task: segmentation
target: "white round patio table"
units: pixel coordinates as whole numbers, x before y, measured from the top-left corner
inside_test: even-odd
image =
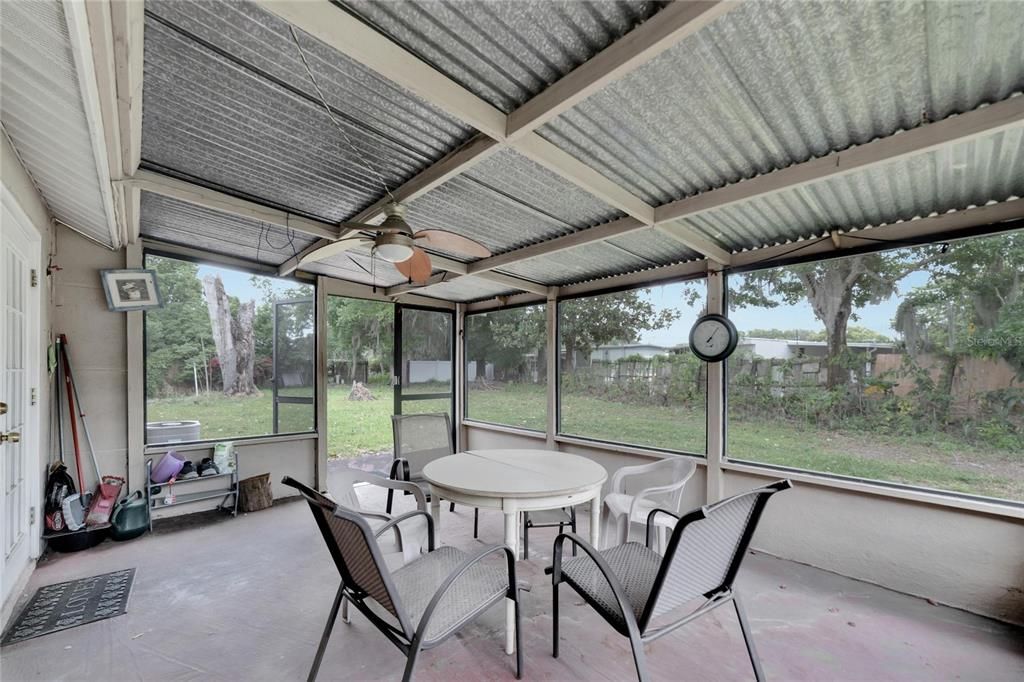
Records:
[[[519,449],[466,450],[438,459],[424,466],[423,477],[431,485],[431,510],[436,532],[440,531],[441,522],[440,507],[442,499],[472,507],[501,510],[504,514],[505,542],[518,560],[520,513],[574,506],[591,500],[590,539],[593,546],[599,547],[600,494],[608,473],[603,466],[584,457],[555,451]],[[506,600],[506,653],[514,653],[514,606],[512,600]]]

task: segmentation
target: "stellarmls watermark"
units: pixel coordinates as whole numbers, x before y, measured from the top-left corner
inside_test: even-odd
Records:
[[[1006,334],[997,334],[993,333],[979,336],[972,336],[967,338],[967,345],[970,347],[976,347],[998,349],[1003,349],[1021,346],[1024,346],[1024,335]]]

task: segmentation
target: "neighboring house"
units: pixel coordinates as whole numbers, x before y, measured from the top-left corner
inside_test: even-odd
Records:
[[[827,343],[823,341],[815,341],[780,339],[773,339],[753,337],[741,337],[736,350],[744,351],[753,356],[768,359],[820,359],[825,357],[827,353]],[[897,344],[889,342],[848,342],[847,346],[852,349],[868,353],[872,355],[895,354],[899,352]]]
[[[651,344],[633,343],[625,344],[607,344],[599,346],[591,352],[590,362],[615,362],[624,358],[638,355],[646,359],[650,359],[656,356],[667,356],[672,352],[672,348]]]

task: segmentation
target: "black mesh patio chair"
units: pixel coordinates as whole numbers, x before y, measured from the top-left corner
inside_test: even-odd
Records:
[[[529,544],[528,537],[530,528],[558,527],[558,532],[563,534],[565,526],[569,526],[572,533],[577,533],[576,512],[575,507],[568,508],[523,512],[523,560],[529,560]],[[577,555],[575,544],[572,549],[573,556]]]
[[[442,457],[454,454],[454,447],[450,417],[445,413],[429,413],[431,414],[392,415],[394,442],[394,457],[389,478],[396,480],[410,481],[419,485],[428,501],[430,500],[430,486],[422,477],[423,468],[429,463]],[[478,538],[479,509],[474,509],[474,538]],[[386,509],[387,513],[391,512],[394,491],[389,491]],[[454,512],[456,504],[450,503],[450,511]]]
[[[734,605],[757,682],[763,682],[764,676],[755,648],[750,628],[738,594],[733,591],[733,584],[765,505],[773,494],[792,487],[787,479],[696,509],[681,517],[660,509],[652,510],[648,516],[646,545],[631,541],[600,552],[576,534],[560,534],[554,542],[552,573],[553,597],[553,654],[557,659],[559,642],[558,589],[562,582],[568,583],[619,633],[629,638],[639,679],[647,681],[643,645],[667,634],[718,607],[730,602]],[[657,528],[654,517],[666,513],[677,519],[663,557],[650,548]],[[583,549],[583,556],[563,561],[563,544],[568,539]],[[676,610],[702,597],[704,601],[681,616],[675,615]]]
[[[497,545],[469,554],[448,546],[435,549],[433,523],[429,513],[417,510],[395,517],[373,531],[360,513],[335,503],[287,475],[281,482],[298,490],[306,499],[341,577],[341,582],[324,630],[308,677],[309,681],[315,680],[341,605],[350,602],[407,657],[403,682],[410,681],[419,652],[438,645],[470,623],[490,607],[506,598],[514,601],[515,621],[516,676],[520,679],[522,659],[519,597],[515,571],[515,559],[508,547]],[[428,551],[393,572],[385,563],[376,538],[409,521],[426,522]],[[487,555],[505,553],[505,563],[481,562]]]

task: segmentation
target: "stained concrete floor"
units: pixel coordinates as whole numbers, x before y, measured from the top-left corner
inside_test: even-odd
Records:
[[[46,556],[34,574],[23,599],[40,586],[128,567],[138,568],[128,614],[5,647],[0,651],[0,680],[304,680],[338,583],[337,574],[306,504],[292,502],[236,518],[218,517],[172,529],[167,521],[154,533],[124,544],[107,542],[85,553]],[[767,677],[772,680],[1024,680],[1024,630],[794,563],[755,553],[747,559],[737,584],[745,600]],[[554,528],[531,532],[531,559],[518,564],[519,576],[533,583],[533,592],[524,595],[524,680],[635,680],[628,642],[612,630],[568,588],[562,590],[561,658],[550,657],[550,594],[542,568],[549,563]],[[752,676],[734,613],[723,608],[648,646],[648,664],[655,680],[751,680]],[[514,659],[503,654],[503,608],[494,607],[463,633],[421,656],[416,680],[513,680]],[[393,680],[401,677],[404,661],[397,650],[355,612],[351,626],[337,625],[321,669],[321,680]],[[481,513],[481,541],[471,539],[472,510],[459,507],[454,514],[443,510],[441,541],[469,549],[502,539],[502,516],[494,512]],[[368,508],[378,504],[382,496],[363,490]],[[402,509],[411,509],[411,498],[403,498]]]

